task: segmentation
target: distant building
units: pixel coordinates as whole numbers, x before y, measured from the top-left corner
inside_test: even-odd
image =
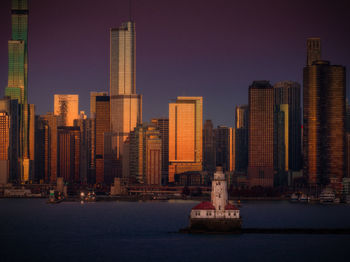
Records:
[[[36,140],[35,149],[35,174],[34,181],[38,183],[39,182],[48,181],[49,165],[50,145],[50,129],[47,120],[40,116],[36,116],[35,121],[36,121],[35,126],[35,142]]]
[[[168,182],[168,177],[169,157],[169,119],[167,118],[152,118],[151,123],[155,125],[160,132],[162,141],[162,152],[161,150],[162,156],[162,185],[166,185]]]
[[[202,143],[203,109],[203,97],[178,97],[176,101],[169,103],[169,182],[174,182],[174,175],[190,171],[202,171],[202,163],[203,159],[202,154]]]
[[[215,148],[216,150],[215,139],[214,130],[213,125],[211,120],[206,120],[204,124],[203,133],[203,170],[206,171],[213,173],[215,171],[216,167],[216,153]]]
[[[216,162],[216,166],[220,166],[222,167],[224,172],[230,172],[235,170],[235,130],[231,127],[222,126],[218,126],[214,131],[215,139]]]
[[[96,102],[95,125],[96,150],[95,160],[96,158],[96,183],[104,183],[104,148],[105,134],[110,132],[110,96],[96,96]]]
[[[344,66],[332,65],[327,61],[315,61],[310,65],[304,67],[303,78],[304,82],[303,95],[304,102],[303,111],[303,118],[304,122],[303,129],[303,136],[304,174],[308,179],[309,183],[313,184],[317,183],[325,185],[332,181],[338,180],[339,184],[344,176],[345,169],[345,165],[344,161],[345,157],[345,95],[346,91],[345,78],[346,72]]]
[[[235,107],[235,148],[236,152],[235,156],[235,170],[242,172],[246,172],[248,165],[248,134],[249,112],[249,105],[240,105]]]
[[[308,38],[307,41],[307,66],[311,66],[315,61],[321,60],[321,42],[320,38]]]
[[[80,132],[79,127],[65,127],[61,126],[63,127],[58,127],[57,133],[58,139],[58,176],[63,177],[64,181],[71,183],[80,183],[80,162],[79,164],[80,156]]]
[[[45,151],[45,158],[47,158],[48,164],[47,170],[45,170],[45,176],[44,181],[50,183],[56,183],[58,172],[58,138],[57,134],[58,120],[58,116],[56,116],[52,113],[48,113],[45,115],[40,116],[41,119],[45,121],[45,122],[48,127],[48,134],[47,142],[48,150]]]
[[[3,184],[7,184],[9,179],[10,155],[10,136],[11,132],[10,127],[10,115],[6,112],[0,112],[0,185]]]
[[[302,159],[301,161],[301,145],[302,147],[301,138],[301,108],[300,99],[301,101],[300,92],[301,87],[299,83],[291,81],[282,81],[284,82],[279,82],[274,85],[274,103],[276,106],[281,105],[288,105],[288,116],[286,116],[286,120],[288,117],[288,131],[288,144],[287,142],[286,147],[288,158],[288,163],[286,163],[289,169],[295,171],[299,171],[301,168]]]
[[[274,170],[273,161],[273,111],[274,97],[273,88],[268,81],[254,81],[249,88],[249,153],[248,176],[250,182],[250,186],[257,186],[272,187],[273,185]]]
[[[118,166],[115,171],[118,177],[128,177],[128,153],[124,153],[124,143],[127,139],[130,133],[137,125],[142,123],[142,96],[136,93],[136,30],[134,21],[129,21],[116,28],[110,29],[110,106],[110,125],[111,131],[115,134],[112,140],[112,149],[115,155]],[[123,163],[127,164],[123,169]]]
[[[55,94],[54,97],[54,114],[58,116],[59,116],[59,121],[58,125],[61,126],[73,126],[74,124],[74,120],[79,118],[79,95],[73,94]]]
[[[162,149],[162,140],[160,131],[153,125],[144,124],[136,127],[130,134],[130,145],[129,149],[130,161],[130,177],[140,183],[148,185],[161,185]]]

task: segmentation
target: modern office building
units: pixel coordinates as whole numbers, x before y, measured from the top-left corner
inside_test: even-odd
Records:
[[[168,182],[168,177],[169,157],[169,119],[167,118],[153,118],[151,121],[152,124],[156,126],[156,127],[159,131],[161,135],[162,145],[162,149],[161,151],[162,155],[161,160],[162,158],[162,185],[166,185]]]
[[[216,166],[221,166],[224,172],[231,172],[235,170],[235,130],[231,127],[222,126],[218,126],[214,131],[215,141],[216,162]]]
[[[202,155],[203,146],[202,148],[203,139],[202,141],[203,111],[203,97],[178,97],[176,101],[169,103],[169,182],[174,182],[174,178],[175,174],[178,174],[191,171],[202,171],[203,153]]]
[[[8,172],[6,176],[10,182],[15,183],[19,182],[21,178],[19,172],[19,155],[20,151],[19,132],[19,108],[17,99],[12,100],[8,97],[4,97],[6,98],[0,99],[0,112],[2,115],[2,122],[1,126],[4,137],[4,139],[1,143],[2,149],[4,153],[5,151],[4,147],[7,147],[7,139],[5,138],[7,135],[7,130],[9,133],[9,137],[8,152],[5,158],[5,152],[4,154],[0,159],[6,161],[6,169]],[[7,125],[7,121],[9,121],[9,126]],[[9,127],[9,130],[6,129]],[[2,167],[5,168],[5,166]]]
[[[216,169],[216,150],[215,152],[216,147],[215,142],[215,138],[213,124],[211,120],[206,120],[204,124],[203,133],[203,170],[212,173],[214,173]]]
[[[90,92],[90,118],[89,122],[90,126],[90,131],[89,148],[90,155],[89,158],[90,159],[89,164],[88,170],[89,174],[89,177],[88,182],[94,184],[95,182],[95,178],[94,180],[95,174],[95,151],[96,143],[95,138],[96,140],[95,133],[95,124],[96,104],[96,97],[99,96],[108,96],[108,92]]]
[[[299,171],[302,167],[301,150],[302,145],[301,138],[301,108],[300,99],[301,101],[300,90],[301,88],[299,83],[291,81],[282,81],[284,82],[279,82],[274,85],[274,105],[288,105],[288,143],[286,149],[287,150],[286,155],[288,155],[288,161],[287,165],[289,170],[295,171]],[[287,106],[281,106],[284,108]]]
[[[9,180],[10,166],[10,136],[11,132],[10,127],[10,115],[6,112],[0,112],[0,185],[2,185],[7,184]]]
[[[58,144],[58,177],[63,177],[64,181],[72,184],[75,183],[80,183],[80,166],[79,162],[80,158],[80,132],[79,127],[62,126],[57,128]]]
[[[49,159],[48,160],[48,166],[46,171],[45,169],[45,176],[44,181],[47,183],[56,183],[56,182],[58,175],[57,164],[58,166],[58,138],[57,134],[58,122],[58,116],[54,115],[51,111],[45,115],[40,116],[41,120],[45,122],[48,127],[48,136],[47,140],[48,148],[45,152],[45,158]]]
[[[136,127],[130,134],[129,146],[130,162],[130,177],[135,181],[142,184],[149,185],[161,185],[161,180],[162,152],[162,139],[160,131],[153,125],[148,124],[144,124]]]
[[[346,72],[344,66],[332,65],[327,61],[318,60],[304,67],[303,78],[304,83],[303,96],[304,104],[303,109],[303,137],[304,175],[307,177],[310,184],[328,184],[331,180],[341,182],[345,172],[345,117],[346,107],[345,109],[346,85],[345,78]]]
[[[268,81],[254,81],[249,88],[249,148],[248,155],[249,153],[248,166],[248,177],[250,186],[257,186],[272,187],[273,185],[274,172],[273,159],[273,113],[274,97],[273,88]]]
[[[288,183],[289,159],[289,108],[289,104],[279,104],[274,106],[274,168],[275,172],[274,185],[277,186],[286,186]]]
[[[235,148],[236,153],[235,162],[235,169],[240,172],[246,172],[248,165],[248,134],[249,112],[249,105],[238,105],[235,109],[235,144],[236,150]]]
[[[18,100],[19,134],[19,142],[18,159],[19,166],[17,171],[18,173],[18,182],[25,183],[29,181],[31,167],[29,166],[31,162],[30,159],[31,158],[29,150],[29,130],[28,117],[29,117],[27,96],[28,78],[28,9],[27,0],[12,0],[11,9],[11,19],[12,31],[11,40],[8,41],[8,84],[5,90],[5,96],[7,96],[14,100]]]
[[[74,124],[74,120],[79,118],[79,95],[75,94],[55,94],[54,97],[54,114],[58,116],[59,116],[59,121],[58,126],[73,126]]]
[[[129,134],[137,125],[142,123],[142,96],[137,94],[136,93],[136,37],[135,24],[133,21],[129,21],[116,28],[111,28],[110,33],[110,118],[111,132],[115,133],[112,143],[113,150],[116,154],[115,159],[118,163],[117,176],[122,177],[128,177],[127,167],[123,171],[123,162],[127,162],[123,159],[124,143],[129,135]],[[126,153],[124,158],[128,157]]]
[[[96,153],[95,157],[96,165],[96,183],[104,183],[104,157],[105,145],[104,147],[105,141],[105,134],[110,132],[110,96],[96,96],[96,102],[95,123],[95,127],[96,149]]]

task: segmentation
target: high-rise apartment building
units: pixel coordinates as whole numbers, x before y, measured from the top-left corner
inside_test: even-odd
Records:
[[[286,155],[288,155],[288,161],[287,165],[289,170],[298,171],[301,169],[301,162],[302,164],[301,155],[301,119],[300,90],[301,88],[299,83],[291,81],[282,81],[284,82],[279,82],[274,85],[274,105],[285,105],[281,107],[285,107],[288,106],[288,116],[284,116],[286,120],[288,117],[288,143],[286,149],[287,150]],[[286,109],[281,109],[284,111]]]
[[[30,174],[29,174],[31,167],[29,166],[31,162],[30,160],[29,143],[28,117],[29,117],[27,96],[28,76],[28,9],[27,0],[12,0],[11,11],[12,33],[11,38],[8,42],[8,84],[5,90],[5,96],[18,101],[19,106],[18,110],[19,124],[19,131],[18,170],[18,181],[24,183],[29,181]]]
[[[55,94],[54,97],[54,114],[58,116],[59,117],[59,121],[58,126],[73,126],[74,124],[74,120],[79,118],[79,95],[73,94]]]
[[[203,133],[203,169],[204,171],[213,172],[216,170],[216,160],[215,141],[215,137],[214,133],[213,124],[211,120],[206,120],[204,124]]]
[[[274,97],[273,88],[268,81],[254,81],[249,88],[249,152],[248,175],[250,186],[257,186],[272,187],[273,185],[274,172],[273,159],[273,113]]]
[[[248,163],[248,136],[249,106],[247,105],[238,105],[235,109],[235,144],[236,150],[235,148],[236,153],[235,162],[235,169],[240,172],[245,172],[247,171]]]
[[[127,154],[123,155],[124,142],[125,142],[129,134],[137,125],[142,123],[142,96],[137,94],[136,93],[136,37],[135,24],[132,20],[123,24],[118,28],[112,28],[110,31],[110,110],[110,116],[111,132],[115,133],[112,143],[113,150],[116,154],[115,159],[119,164],[117,175],[120,177],[127,177],[126,167],[123,171],[123,162],[128,162],[122,157],[127,158]]]
[[[169,119],[167,118],[155,118],[151,120],[151,123],[156,126],[156,127],[159,131],[161,135],[162,144],[162,148],[161,152],[162,156],[161,155],[162,163],[162,185],[166,185],[168,182],[168,176],[169,156]]]
[[[304,67],[303,78],[304,83],[303,96],[304,103],[303,112],[303,145],[304,167],[304,173],[308,178],[309,183],[313,184],[317,183],[325,185],[335,178],[339,183],[344,176],[345,168],[344,160],[345,158],[345,103],[346,84],[345,79],[346,72],[344,66],[332,65],[327,61],[318,60],[309,65]]]
[[[216,166],[220,166],[222,167],[224,172],[229,172],[234,171],[235,167],[235,130],[231,127],[222,126],[218,126],[214,131],[215,139],[214,137],[215,142],[216,160]]]
[[[161,185],[161,169],[162,163],[161,159],[162,155],[161,153],[162,149],[162,140],[160,131],[153,125],[145,124],[136,127],[130,134],[130,145],[129,149],[130,159],[130,176],[139,183],[150,185]]]
[[[202,165],[203,159],[202,152],[203,146],[202,148],[203,139],[202,141],[203,111],[203,97],[178,97],[176,101],[169,103],[169,182],[174,182],[174,175],[190,171],[202,171]]]
[[[105,148],[105,134],[110,132],[110,96],[96,96],[96,102],[95,125],[96,149],[95,162],[96,160],[96,183],[104,183],[104,176],[105,172],[104,168]]]

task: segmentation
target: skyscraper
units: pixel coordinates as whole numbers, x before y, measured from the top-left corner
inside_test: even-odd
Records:
[[[19,176],[19,180],[22,182],[28,182],[29,178],[30,165],[30,154],[28,146],[29,141],[28,118],[27,91],[28,61],[28,47],[27,42],[28,36],[28,11],[27,0],[12,0],[11,14],[12,28],[12,33],[11,40],[8,41],[8,84],[5,90],[5,96],[18,100],[19,108],[19,170],[18,168]]]
[[[96,147],[96,183],[104,183],[104,178],[105,146],[104,147],[105,141],[105,134],[110,132],[110,96],[96,96],[96,102],[95,125]]]
[[[273,88],[268,81],[254,81],[249,88],[249,152],[248,175],[250,186],[258,186],[273,187],[273,97],[274,99]]]
[[[115,157],[121,167],[123,162],[123,145],[129,134],[137,125],[142,123],[142,96],[137,94],[136,93],[136,37],[135,24],[132,20],[123,24],[118,28],[112,28],[110,31],[110,105],[111,103],[110,112],[111,112],[110,116],[111,132],[115,133],[115,139],[112,139],[113,149],[116,155]],[[123,170],[123,168],[120,168],[119,177],[128,175]]]
[[[168,180],[168,176],[169,156],[169,119],[167,118],[155,118],[151,120],[151,123],[155,125],[160,132],[161,136],[162,144],[162,148],[161,152],[162,156],[161,155],[162,163],[162,185],[163,185],[167,184]]]
[[[320,60],[321,60],[321,42],[320,38],[308,38],[307,41],[307,66],[311,66],[313,62]]]
[[[222,126],[218,126],[214,131],[215,139],[216,162],[216,166],[220,166],[222,167],[224,172],[229,172],[234,171],[235,167],[235,133],[234,135],[235,130],[231,127]]]
[[[202,171],[202,147],[203,105],[203,97],[178,97],[176,101],[169,103],[169,182],[174,182],[174,175],[190,171]]]
[[[136,127],[130,134],[130,176],[138,182],[143,184],[150,185],[161,185],[161,167],[162,163],[161,159],[162,141],[160,131],[153,125],[148,124],[144,124]]]
[[[303,97],[304,103],[303,118],[304,122],[303,129],[303,139],[304,173],[308,178],[309,183],[313,184],[317,183],[325,185],[329,183],[331,179],[336,179],[339,183],[344,176],[345,168],[345,103],[345,91],[346,87],[345,76],[346,74],[344,66],[332,65],[327,61],[318,60],[305,67],[303,76],[304,86]]]
[[[290,81],[282,81],[284,82],[279,82],[274,85],[274,105],[288,105],[288,116],[284,116],[286,120],[288,117],[288,143],[286,148],[288,157],[288,162],[286,164],[290,170],[297,171],[301,169],[301,119],[300,90],[300,84],[296,82]],[[286,111],[283,108],[282,111]]]
[[[246,172],[247,171],[248,163],[248,132],[249,110],[249,106],[247,105],[238,105],[235,109],[235,144],[236,150],[235,148],[236,153],[235,162],[235,169],[238,171],[242,172]]]
[[[74,120],[79,118],[79,95],[75,94],[55,94],[54,97],[54,114],[58,116],[59,117],[59,121],[58,125],[61,126],[74,126]]]
[[[211,120],[206,120],[204,124],[203,133],[203,170],[205,171],[214,172],[216,169],[216,164],[215,137],[214,132],[213,125]]]

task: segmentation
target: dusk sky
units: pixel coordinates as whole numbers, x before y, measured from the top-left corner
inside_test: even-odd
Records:
[[[248,100],[248,88],[253,80],[270,80],[273,85],[276,81],[291,80],[302,83],[302,71],[306,61],[306,38],[311,37],[320,37],[322,45],[322,58],[349,68],[350,62],[350,42],[349,1],[301,0],[286,1],[280,0],[248,0],[244,1],[222,0],[209,1],[185,0],[133,0],[133,17],[136,23],[137,68],[136,77],[136,91],[143,96],[143,120],[147,121],[154,117],[168,116],[168,102],[178,96],[204,96],[204,119],[212,119],[215,125],[224,125],[233,126],[234,107],[239,104],[245,104]],[[28,102],[36,105],[36,114],[44,114],[49,111],[53,111],[53,94],[79,94],[79,108],[89,114],[89,99],[90,91],[109,91],[109,29],[129,20],[129,0],[29,0],[29,67]],[[11,36],[10,0],[1,0],[0,13],[0,96],[4,96],[4,90],[7,84],[8,62],[7,42]],[[347,82],[347,93],[350,86]]]

